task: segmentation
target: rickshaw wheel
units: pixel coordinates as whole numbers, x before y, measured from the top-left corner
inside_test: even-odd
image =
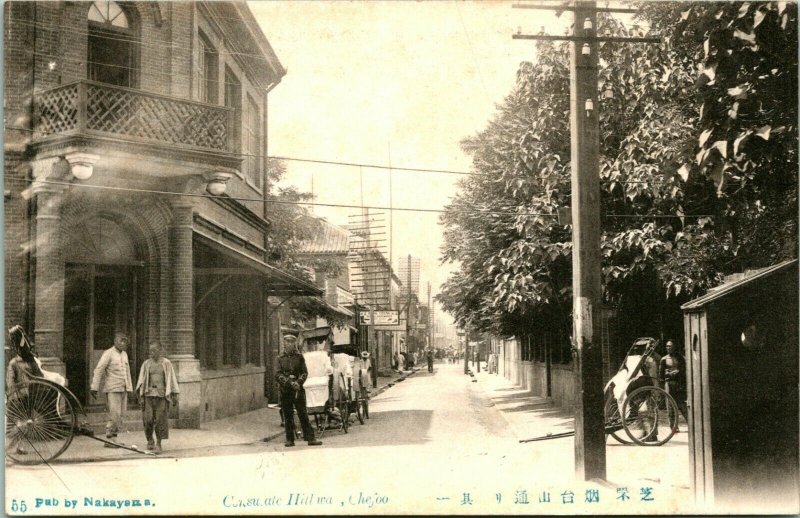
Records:
[[[608,432],[615,440],[622,444],[631,444],[631,441],[627,437],[621,418],[619,410],[619,405],[612,393],[610,397],[606,399],[606,403],[604,407],[605,425],[606,428],[613,428],[613,430]]]
[[[53,460],[66,450],[72,441],[77,420],[74,407],[67,396],[55,385],[45,381],[31,380],[24,384],[18,385],[6,396],[5,429],[5,447],[6,455],[15,462],[21,464],[37,464]]]
[[[362,388],[362,400],[361,402],[363,414],[365,418],[365,419],[369,419],[369,411],[368,406],[369,396],[366,388]]]
[[[670,440],[677,429],[678,415],[678,409],[676,403],[666,391],[654,386],[645,386],[637,389],[632,392],[625,403],[623,411],[626,417],[623,421],[623,426],[630,437],[636,444],[644,446],[661,446]]]
[[[365,391],[361,383],[361,374],[359,371],[359,387],[354,404],[355,404],[355,411],[360,424],[364,425],[364,418],[365,420],[363,404],[364,403]]]
[[[362,413],[365,419],[369,419],[368,404],[369,395],[368,390],[365,383],[361,378],[362,374],[359,371],[359,377],[360,381],[359,385],[360,389],[361,401]],[[368,383],[370,382],[369,377],[366,382]]]
[[[340,374],[340,377],[343,383],[340,387],[339,401],[338,404],[342,422],[342,430],[346,433],[348,433],[350,409],[350,400],[349,395],[347,392],[347,385],[345,381],[344,376]]]
[[[364,423],[364,418],[362,404],[362,400],[358,399],[354,402],[355,408],[355,412],[358,420],[361,425],[365,424]]]

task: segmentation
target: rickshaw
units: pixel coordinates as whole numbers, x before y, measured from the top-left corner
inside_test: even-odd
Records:
[[[66,386],[68,381],[58,374],[44,370],[35,354],[35,346],[28,338],[21,326],[15,326],[8,330],[12,345],[26,365],[29,379],[7,388],[5,399],[5,455],[15,463],[24,464],[46,463],[57,458],[69,447],[75,435],[85,436],[115,447],[147,455],[155,454],[137,448],[96,437],[86,422],[86,412],[76,397]]]
[[[607,433],[620,443],[627,444],[631,442],[645,446],[660,446],[669,441],[678,429],[678,407],[673,398],[659,386],[658,373],[658,355],[655,351],[659,341],[650,337],[643,337],[635,340],[618,371],[606,385],[604,400],[604,413]]]
[[[345,400],[349,402],[349,414],[356,416],[362,426],[367,418],[369,420],[368,404],[371,388],[370,373],[370,354],[366,351],[359,352],[358,347],[354,345],[333,345],[332,350],[335,365],[340,364],[344,366],[343,370],[347,373],[346,379],[347,394]]]
[[[308,377],[303,385],[306,397],[307,414],[313,418],[318,438],[321,438],[326,430],[332,428],[348,433],[352,405],[351,401],[352,385],[352,367],[349,363],[342,360],[336,361],[336,355],[330,355],[325,351],[314,351],[303,353],[308,371]]]

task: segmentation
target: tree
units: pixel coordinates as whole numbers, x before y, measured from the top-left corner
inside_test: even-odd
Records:
[[[719,230],[740,208],[720,210],[719,186],[707,170],[690,165],[687,158],[695,156],[698,123],[708,120],[702,100],[706,85],[696,83],[697,49],[682,36],[690,26],[699,31],[704,16],[688,17],[682,13],[689,7],[708,10],[712,7],[657,3],[645,5],[643,16],[653,33],[663,35],[664,45],[601,45],[598,96],[600,106],[602,250],[605,301],[620,305],[627,318],[642,328],[678,312],[680,302],[705,292],[738,264],[756,264],[742,255],[742,247],[732,246],[731,234]],[[461,323],[469,321],[479,329],[518,335],[537,321],[557,320],[569,327],[568,319],[559,317],[571,309],[571,227],[559,225],[554,213],[570,204],[567,45],[542,43],[537,46],[537,62],[521,64],[515,87],[485,130],[463,141],[464,150],[472,155],[475,175],[460,183],[460,191],[441,219],[446,228],[442,260],[462,263],[459,272],[449,279],[439,300]],[[796,195],[781,182],[774,182],[774,198],[794,201],[795,209],[778,207],[751,184],[736,195],[762,207],[768,202],[774,210],[748,214],[781,235],[796,227]],[[601,18],[598,31],[624,37],[641,31],[635,26],[628,28],[610,18]],[[798,164],[788,147],[767,153],[766,161]],[[784,131],[796,139],[796,130],[786,122]],[[748,16],[756,17],[757,7],[748,7]],[[723,9],[723,18],[737,14]]]
[[[279,187],[278,183],[283,179],[286,173],[286,167],[284,161],[269,159],[267,173],[269,189],[268,195],[269,215],[271,226],[266,249],[269,263],[298,278],[314,283],[310,273],[316,270],[335,275],[339,273],[335,262],[322,259],[310,259],[300,254],[300,245],[313,237],[317,221],[303,204],[313,200],[312,194],[299,191],[295,186]],[[325,318],[331,325],[341,326],[345,324],[343,316],[334,311],[320,297],[299,297],[292,300],[291,306],[295,320],[307,320],[317,317]]]
[[[797,4],[788,2],[696,3],[664,14],[668,19],[679,20],[675,34],[695,44],[688,50],[702,69],[697,82],[700,106],[699,132],[696,153],[691,168],[712,180],[716,189],[715,213],[719,223],[717,227],[735,256],[736,268],[765,266],[797,255],[797,101]]]

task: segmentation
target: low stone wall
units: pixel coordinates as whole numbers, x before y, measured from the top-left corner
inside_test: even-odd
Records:
[[[559,407],[566,410],[572,410],[574,407],[574,400],[575,384],[572,363],[564,365],[562,364],[553,364],[551,367],[551,396],[555,406]]]
[[[536,396],[547,397],[547,376],[546,363],[516,360],[506,360],[507,368],[503,375],[515,384]],[[550,395],[555,406],[569,410],[573,409],[574,389],[574,382],[572,364],[563,365],[554,363],[551,367],[551,386]]]
[[[261,367],[247,366],[246,367],[214,370],[206,370],[202,372],[202,386],[201,405],[202,421],[208,421],[239,414],[264,407],[267,403],[264,393],[264,382],[265,368]]]

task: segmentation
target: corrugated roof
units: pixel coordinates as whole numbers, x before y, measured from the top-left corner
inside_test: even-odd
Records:
[[[798,260],[795,259],[782,262],[759,270],[742,278],[723,284],[712,289],[705,295],[689,302],[681,306],[681,310],[690,310],[699,309],[711,302],[724,297],[744,286],[758,280],[790,268],[797,268]]]
[[[347,254],[349,250],[348,242],[349,238],[349,234],[347,230],[339,226],[333,224],[324,219],[316,218],[314,235],[311,239],[301,245],[300,250],[301,253],[317,254],[328,253]]]

